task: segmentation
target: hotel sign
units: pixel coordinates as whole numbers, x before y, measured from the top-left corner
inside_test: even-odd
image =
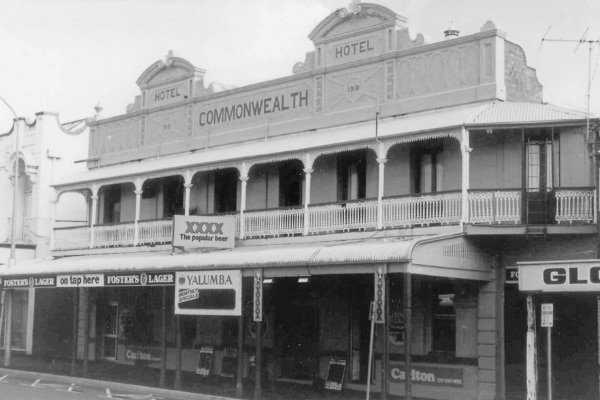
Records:
[[[214,128],[220,128],[226,126],[234,126],[246,124],[251,121],[268,119],[273,120],[281,120],[296,116],[308,115],[312,109],[311,106],[313,101],[309,84],[297,84],[291,86],[257,93],[228,100],[201,104],[197,110],[197,122],[201,129]]]
[[[242,280],[241,271],[237,270],[226,270],[222,271],[200,271],[176,272],[175,299],[175,314],[186,315],[216,315],[241,316],[241,284]]]
[[[233,248],[235,243],[235,226],[236,222],[234,217],[184,216],[177,215],[174,217],[173,238],[173,247],[203,248]]]
[[[541,264],[525,263],[519,264],[519,290],[524,291],[551,292],[600,292],[600,261],[596,260],[592,261],[552,263]]]

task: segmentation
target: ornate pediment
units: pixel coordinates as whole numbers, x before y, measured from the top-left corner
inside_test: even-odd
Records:
[[[187,60],[174,56],[171,50],[163,60],[159,60],[148,67],[141,75],[136,82],[142,92],[140,96],[136,97],[135,102],[128,106],[127,112],[132,112],[141,109],[167,105],[184,101],[190,98],[207,94],[203,81],[206,70],[195,67]]]
[[[368,3],[360,3],[356,1],[350,5],[348,9],[343,8],[335,11],[326,18],[309,34],[309,38],[316,44],[333,39],[355,33],[362,33],[384,28],[402,26],[408,19],[399,15],[387,8],[376,4]]]

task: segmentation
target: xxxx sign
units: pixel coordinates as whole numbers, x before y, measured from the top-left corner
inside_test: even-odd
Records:
[[[173,241],[173,246],[177,247],[214,248],[233,248],[235,240],[235,218],[231,217],[199,216],[174,216]]]

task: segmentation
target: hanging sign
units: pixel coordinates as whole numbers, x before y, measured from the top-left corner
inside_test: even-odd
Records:
[[[175,296],[175,314],[186,315],[216,315],[241,316],[241,271],[237,270],[225,270],[223,271],[189,271],[176,273]]]
[[[257,272],[254,277],[253,310],[253,321],[261,322],[263,318],[263,306],[262,301],[263,293],[263,289],[262,272]]]
[[[214,216],[186,216],[174,215],[173,234],[173,247],[201,248],[234,248],[235,240],[236,221],[234,217]]]
[[[378,268],[375,274],[375,283],[374,291],[375,295],[374,304],[373,316],[375,320],[375,323],[385,323],[385,277],[382,268]]]

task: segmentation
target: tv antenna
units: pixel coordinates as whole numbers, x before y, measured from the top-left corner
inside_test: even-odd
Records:
[[[589,142],[590,130],[590,107],[591,85],[592,78],[591,73],[591,62],[593,46],[600,44],[600,37],[594,40],[592,39],[588,39],[588,35],[589,27],[585,29],[583,34],[580,39],[571,39],[549,38],[547,36],[551,28],[551,25],[541,39],[540,50],[544,42],[558,42],[577,43],[574,52],[576,52],[582,44],[588,44],[588,71],[587,94],[587,104],[586,117],[587,121],[586,132],[586,138]]]

